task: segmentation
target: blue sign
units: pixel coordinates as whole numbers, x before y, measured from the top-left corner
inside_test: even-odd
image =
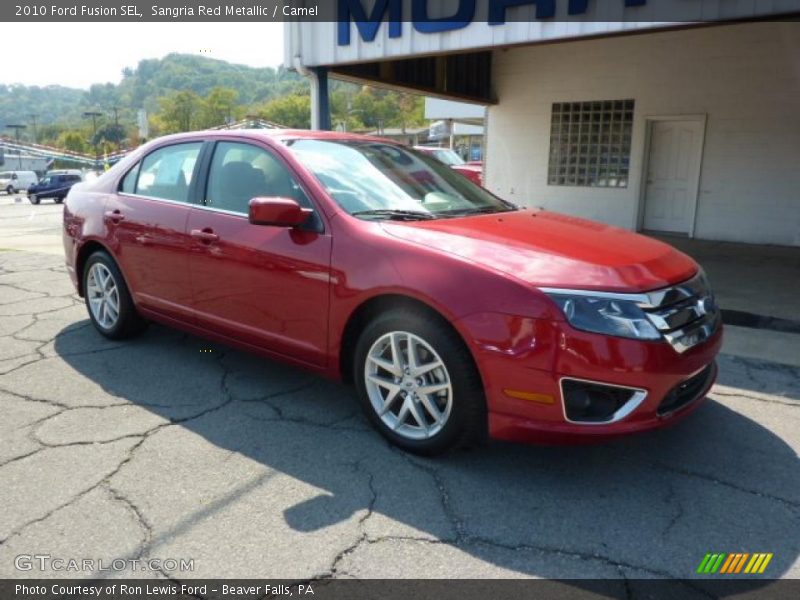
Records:
[[[403,23],[403,0],[376,0],[371,13],[367,14],[361,0],[338,0],[338,45],[343,46],[349,45],[351,41],[351,22],[355,22],[358,31],[363,41],[370,42],[374,40],[383,21],[388,21],[390,39],[402,37]],[[428,13],[428,4],[430,0],[412,0],[411,23],[416,31],[427,34],[451,31],[464,28],[474,21],[477,0],[460,0],[456,12],[452,15],[440,18],[429,18]],[[556,13],[556,0],[489,0],[488,25],[500,25],[506,22],[506,9],[524,5],[536,5],[535,19],[552,19]],[[579,15],[587,12],[590,0],[569,0],[568,15]],[[623,0],[626,7],[646,5],[647,0]]]

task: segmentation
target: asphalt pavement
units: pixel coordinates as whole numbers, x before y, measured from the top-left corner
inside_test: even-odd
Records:
[[[305,579],[332,577],[385,578],[617,578],[690,578],[707,552],[771,552],[774,556],[762,577],[800,577],[800,469],[800,368],[723,351],[719,381],[709,399],[692,417],[670,429],[595,446],[549,447],[496,443],[432,460],[412,457],[388,446],[360,415],[352,388],[160,326],[151,326],[140,338],[124,343],[107,341],[94,331],[64,269],[60,238],[60,206],[48,202],[36,206],[0,195],[0,512],[0,577],[249,577]],[[96,561],[93,569],[70,572],[25,567],[19,556],[43,555]],[[143,568],[133,560],[158,559],[163,566]],[[124,560],[124,569],[98,570],[116,559]],[[687,586],[686,599],[702,594]]]

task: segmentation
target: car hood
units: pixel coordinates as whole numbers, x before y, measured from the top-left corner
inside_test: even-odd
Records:
[[[541,210],[523,210],[516,212],[461,218],[406,222],[386,221],[382,223],[384,230],[392,236],[471,261],[510,275],[536,286],[628,292],[648,291],[686,280],[697,272],[698,266],[691,258],[662,242],[605,224]]]

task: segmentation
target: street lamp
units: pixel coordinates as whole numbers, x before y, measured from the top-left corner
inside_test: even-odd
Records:
[[[38,143],[37,122],[37,118],[40,116],[37,114],[32,114],[30,115],[29,115],[31,119],[33,128],[33,141],[35,144]]]
[[[20,130],[25,129],[27,126],[23,124],[9,124],[5,127],[15,130],[15,137],[17,145],[18,158],[19,162],[19,169],[22,170],[21,154],[21,150],[19,146],[20,136]]]

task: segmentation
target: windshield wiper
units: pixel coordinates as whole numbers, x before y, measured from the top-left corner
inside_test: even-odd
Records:
[[[427,220],[436,219],[436,216],[430,213],[417,211],[394,209],[373,209],[369,210],[365,210],[352,213],[352,216],[371,216],[384,217],[388,219],[405,220]]]
[[[458,216],[465,216],[483,214],[489,214],[510,212],[518,210],[518,207],[514,206],[503,206],[499,207],[495,206],[489,207],[481,207],[466,209],[458,209],[450,211],[444,211],[444,214],[451,217]]]

